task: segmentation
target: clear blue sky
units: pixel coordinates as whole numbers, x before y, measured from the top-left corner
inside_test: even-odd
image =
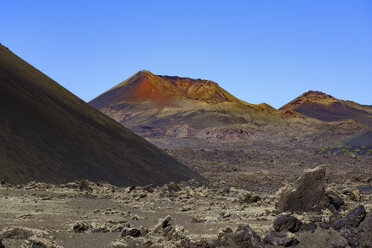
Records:
[[[213,80],[237,97],[251,103],[265,102],[278,108],[307,90],[319,90],[339,98],[353,100],[363,104],[372,105],[372,1],[347,0],[293,1],[278,0],[234,1],[173,1],[142,1],[138,0],[128,1],[103,1],[0,0],[0,42],[31,64],[86,101],[91,99],[140,70],[145,69],[157,74],[183,76]]]

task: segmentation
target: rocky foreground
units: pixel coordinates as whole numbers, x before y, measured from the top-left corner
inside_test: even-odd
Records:
[[[201,183],[193,180],[178,184],[172,183],[159,187],[152,186],[119,188],[105,183],[94,183],[83,180],[60,185],[32,182],[26,185],[11,186],[3,181],[0,188],[0,209],[1,247],[31,247],[35,248],[70,247],[109,247],[113,248],[132,247],[320,247],[372,247],[372,192],[367,190],[358,190],[354,181],[345,181],[343,185],[326,184],[326,166],[319,166],[312,170],[307,170],[293,183],[287,185],[274,194],[248,191],[241,188],[228,186],[222,181],[209,181]],[[371,183],[367,179],[365,188]]]

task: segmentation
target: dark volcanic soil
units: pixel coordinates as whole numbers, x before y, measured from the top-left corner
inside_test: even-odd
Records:
[[[227,149],[229,148],[211,149],[181,148],[183,149],[170,148],[164,149],[170,154],[197,171],[209,179],[209,181],[221,181],[230,187],[236,187],[257,192],[271,193],[275,192],[286,183],[294,182],[304,169],[309,168],[313,168],[321,164],[327,165],[327,182],[338,184],[346,182],[362,183],[367,183],[371,184],[372,172],[372,156],[326,155],[318,155],[314,154],[310,151],[297,150],[287,147],[278,147],[274,149],[253,148]]]

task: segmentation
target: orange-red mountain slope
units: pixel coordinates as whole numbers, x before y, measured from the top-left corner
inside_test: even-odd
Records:
[[[212,142],[274,142],[284,144],[294,141],[299,143],[308,145],[329,142],[329,137],[340,139],[364,128],[362,124],[352,122],[342,123],[327,123],[290,110],[284,111],[279,111],[269,105],[264,103],[256,105],[247,103],[238,99],[220,87],[217,83],[206,80],[154,75],[147,71],[141,71],[105,92],[88,103],[94,107],[144,137],[148,138],[160,145],[187,145],[194,140]]]
[[[93,181],[105,181],[117,185],[130,185],[163,184],[172,181],[179,181],[194,178],[201,178],[198,174],[168,155],[163,151],[95,109],[62,87],[54,81],[15,55],[5,47],[0,45],[0,178],[12,183],[25,183],[32,180],[56,183],[61,183],[81,179],[87,179]]]
[[[150,129],[162,137],[171,128],[179,128],[181,125],[185,132],[189,132],[189,126],[193,131],[205,128],[222,127],[241,124],[265,125],[265,123],[280,122],[283,118],[276,109],[266,104],[262,104],[256,105],[247,103],[238,99],[220,87],[217,83],[207,80],[184,78],[173,76],[161,76],[155,75],[148,71],[140,71],[128,79],[107,91],[89,102],[93,106],[104,113],[138,133],[148,132]]]
[[[182,105],[179,101],[183,99],[196,100],[211,104],[215,104],[225,102],[242,102],[217,85],[215,82],[207,80],[184,78],[173,76],[165,76],[155,75],[148,71],[143,70],[135,74],[131,77],[102,94],[91,101],[90,104],[99,109],[124,102],[136,103],[151,102],[161,106],[182,107]]]
[[[308,91],[287,104],[280,108],[280,110],[289,111],[294,111],[312,118],[315,118],[320,120],[329,122],[338,121],[354,120],[372,127],[372,106],[365,105],[361,105],[352,101],[346,101],[338,99],[334,97],[318,91]]]

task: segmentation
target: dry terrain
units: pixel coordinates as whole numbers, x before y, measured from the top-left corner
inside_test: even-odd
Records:
[[[160,187],[153,186],[120,188],[105,183],[75,182],[59,185],[32,182],[26,185],[11,186],[3,183],[0,189],[1,204],[0,213],[3,243],[4,247],[181,247],[274,247],[278,246],[315,247],[349,247],[358,243],[359,247],[371,247],[372,173],[372,156],[350,156],[316,155],[300,150],[283,148],[272,151],[251,148],[233,149],[183,149],[167,149],[166,151],[194,169],[207,178],[206,182],[200,183],[194,180],[178,184],[171,183]],[[293,184],[304,169],[316,167],[321,164],[326,164],[327,170],[324,180],[327,192],[332,191],[345,202],[337,211],[343,218],[352,210],[362,205],[367,213],[362,222],[356,227],[346,227],[336,230],[329,226],[334,215],[328,206],[316,211],[298,212],[287,211],[302,222],[302,227],[297,231],[284,233],[279,239],[273,230],[276,219],[284,214],[275,210],[276,192],[284,185]]]

